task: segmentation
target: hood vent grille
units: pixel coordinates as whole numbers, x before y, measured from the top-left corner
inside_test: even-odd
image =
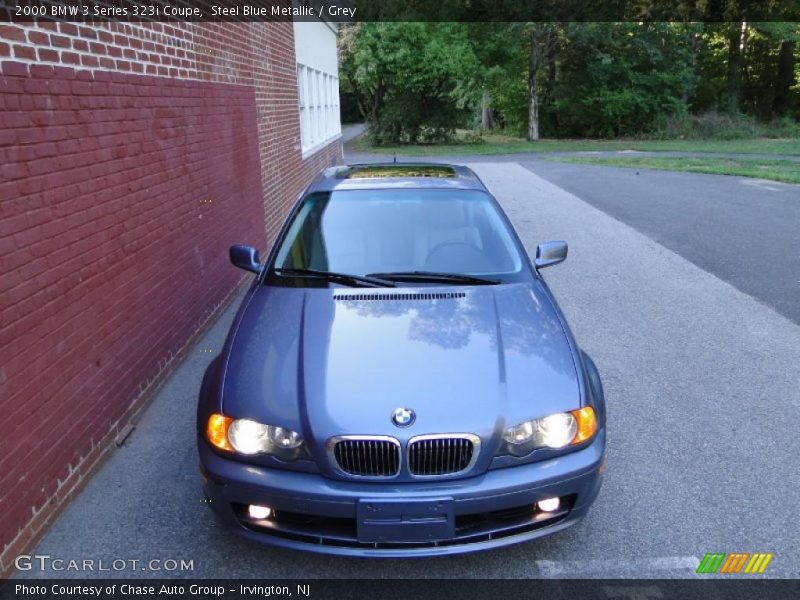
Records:
[[[345,294],[334,296],[334,300],[341,301],[408,301],[431,300],[457,299],[466,297],[465,292],[415,292],[417,293],[365,294]]]

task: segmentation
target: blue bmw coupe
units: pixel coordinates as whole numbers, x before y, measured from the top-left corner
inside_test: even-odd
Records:
[[[558,532],[582,519],[599,492],[605,452],[605,401],[596,365],[577,345],[539,270],[565,260],[568,245],[558,241],[540,244],[531,262],[506,216],[480,179],[463,166],[420,164],[334,166],[320,174],[303,193],[289,215],[268,257],[262,263],[255,248],[237,245],[230,248],[231,263],[255,274],[222,350],[205,373],[199,397],[197,429],[200,462],[206,497],[223,522],[243,537],[277,546],[343,555],[416,556],[449,554],[503,546]]]

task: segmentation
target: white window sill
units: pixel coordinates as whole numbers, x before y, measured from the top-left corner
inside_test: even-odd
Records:
[[[305,159],[310,156],[321,150],[333,142],[341,139],[342,135],[341,132],[329,138],[306,148],[302,149],[301,154],[302,159]]]

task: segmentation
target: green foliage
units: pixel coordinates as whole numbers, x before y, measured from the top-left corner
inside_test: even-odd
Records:
[[[562,52],[562,73],[555,93],[561,134],[595,137],[610,137],[640,135],[655,130],[665,117],[682,111],[681,94],[690,85],[689,54],[683,41],[681,29],[671,24],[655,23],[592,23],[571,27],[566,36],[567,41]]]
[[[463,143],[471,145],[484,144],[486,141],[481,131],[479,130],[470,130],[465,133],[463,137]]]
[[[526,136],[529,125],[530,83],[535,83],[540,131],[543,137],[610,137],[708,139],[750,138],[756,136],[795,136],[800,115],[800,23],[464,23],[382,22],[343,26],[340,36],[340,57],[342,89],[357,98],[360,112],[368,123],[372,143],[382,145],[457,142],[456,128],[476,128],[490,108],[495,130],[511,135]]]
[[[727,140],[754,138],[783,138],[800,137],[800,124],[788,118],[776,119],[766,123],[760,122],[753,117],[741,114],[732,115],[727,113],[709,112],[698,115],[692,115],[683,113],[667,119],[662,130],[655,133],[653,137],[665,139],[694,139]]]
[[[794,88],[785,76],[793,71],[795,85],[799,79],[797,50],[800,39],[800,23],[709,23],[701,25],[692,52],[692,64],[696,84],[687,105],[691,112],[699,114],[711,111],[730,112],[734,115],[740,112],[768,121],[777,116],[789,115],[797,119],[800,115],[800,89]],[[735,58],[739,67],[730,71]],[[781,71],[781,59],[787,60]],[[737,97],[732,101],[734,92]]]
[[[510,77],[501,79],[495,82],[491,89],[492,105],[501,118],[504,129],[512,135],[523,136],[527,130],[528,122],[528,93],[526,77],[519,75],[515,77]]]
[[[456,127],[469,120],[473,87],[471,83],[477,71],[477,62],[464,28],[458,24],[409,22],[405,23],[363,23],[343,60],[342,76],[359,96],[372,141],[377,144],[443,142],[453,138]]]
[[[476,90],[472,101],[476,106],[479,101],[478,91],[482,94],[484,89],[489,93],[491,107],[502,128],[517,135],[522,135],[527,127],[528,109],[526,31],[524,23],[472,23],[467,25],[469,38],[478,62],[478,73],[475,82],[480,86],[480,90]]]

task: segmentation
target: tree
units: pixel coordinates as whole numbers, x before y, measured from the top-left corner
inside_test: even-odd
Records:
[[[355,93],[374,142],[387,144],[432,142],[451,139],[457,127],[495,128],[533,140],[543,137],[592,137],[649,135],[657,132],[683,136],[706,135],[731,137],[754,134],[760,130],[752,116],[767,122],[776,116],[799,116],[800,88],[797,84],[800,43],[800,26],[796,23],[728,22],[712,23],[607,22],[585,23],[502,23],[366,22],[342,28],[340,36],[340,70],[343,90]],[[782,135],[793,130],[784,122],[768,129]],[[741,0],[719,0],[734,13]]]
[[[800,24],[796,23],[766,22],[754,24],[762,35],[768,50],[763,57],[765,77],[771,98],[768,109],[770,114],[776,116],[784,116],[789,113],[792,103],[793,89],[797,76],[795,70],[795,54],[797,50],[797,43],[800,38]]]
[[[728,61],[727,65],[728,71],[727,90],[728,96],[727,111],[733,114],[738,114],[740,109],[741,93],[742,63],[748,31],[746,22],[741,23],[733,23],[728,26]]]
[[[586,136],[608,136],[635,135],[656,130],[668,116],[682,113],[685,108],[680,98],[692,80],[691,54],[685,29],[682,25],[667,23],[587,23],[570,25],[564,35],[565,42],[560,50],[561,55],[556,104],[561,135]]]
[[[464,27],[454,23],[399,22],[395,23],[362,23],[342,58],[341,74],[360,98],[359,102],[373,142],[380,144],[389,144],[443,141],[452,138],[456,126],[469,118],[469,111],[475,103],[475,75],[479,67]]]
[[[473,53],[476,59],[477,67],[470,83],[479,95],[480,117],[479,121],[482,130],[487,130],[495,127],[496,109],[496,87],[503,81],[516,76],[515,58],[518,53],[514,40],[517,23],[497,23],[473,22],[464,24]],[[468,88],[464,87],[464,98],[470,98]]]
[[[507,102],[517,103],[517,88],[521,75],[525,70],[525,56],[519,51],[523,46],[523,32],[521,23],[496,23],[476,22],[466,24],[469,39],[478,67],[473,78],[475,88],[479,91],[480,121],[482,129],[489,129],[498,125],[514,131],[521,130],[521,121],[525,119],[525,113],[518,115],[517,107],[510,108]]]
[[[555,60],[554,56],[557,40],[556,25],[551,23],[533,23],[529,26],[529,40],[528,99],[529,103],[527,140],[532,141],[540,140],[540,89],[539,80],[541,76],[541,69],[543,65],[548,65],[553,72],[549,71],[550,79],[554,81]]]
[[[768,120],[788,113],[792,106],[794,94],[792,89],[795,78],[795,65],[794,56],[798,30],[797,24],[774,22],[753,22],[746,25],[746,42],[739,45],[745,52],[741,52],[736,110],[733,114],[744,112],[764,120]]]
[[[539,96],[538,92],[537,79],[541,62],[540,57],[540,39],[545,36],[539,31],[540,27],[537,23],[530,27],[529,40],[530,47],[529,52],[528,89],[528,99],[529,103],[528,118],[528,125],[527,140],[532,141],[539,140]]]
[[[787,114],[790,104],[790,94],[795,81],[795,66],[794,57],[796,46],[796,39],[781,41],[776,69],[775,80],[775,90],[772,108],[775,115],[780,116]]]

